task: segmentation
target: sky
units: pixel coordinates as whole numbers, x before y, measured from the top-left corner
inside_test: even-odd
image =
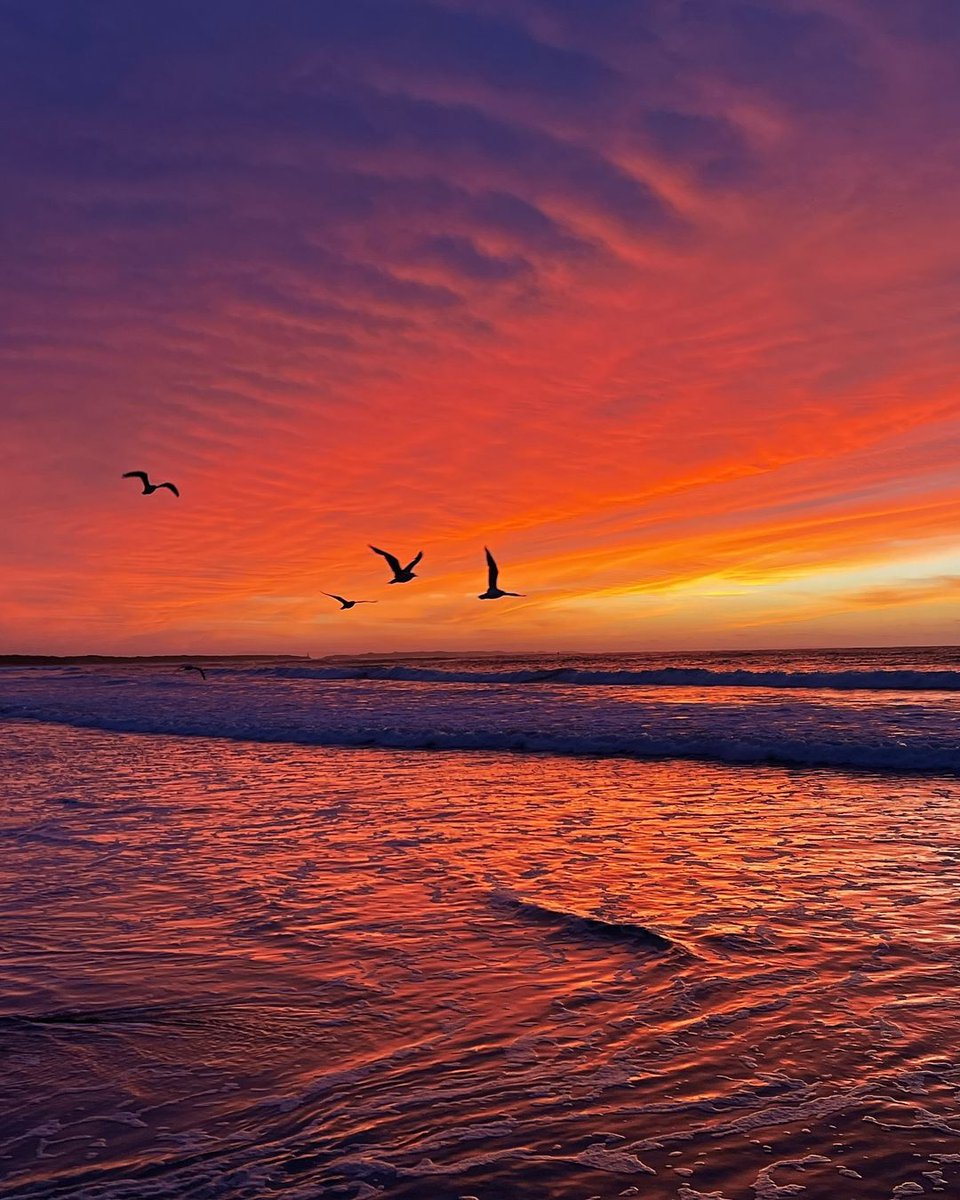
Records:
[[[515,0],[0,0],[0,507],[0,653],[346,652],[469,648],[619,650],[957,643],[960,618],[960,6],[952,0]],[[407,558],[424,549],[418,580],[396,587],[368,542]],[[501,585],[525,597],[484,603],[484,544],[501,560]],[[121,473],[139,468],[182,489],[146,496]],[[323,591],[379,602],[341,612]]]

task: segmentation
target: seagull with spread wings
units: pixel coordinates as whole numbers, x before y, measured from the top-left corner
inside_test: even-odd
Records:
[[[499,569],[489,549],[484,547],[488,571],[488,587],[486,592],[477,597],[482,600],[492,600],[501,598],[506,596],[519,597],[524,594],[505,591],[499,588],[498,583]]]
[[[402,566],[398,558],[391,554],[370,544],[368,548],[385,559],[393,572],[394,578],[389,580],[389,584],[407,583],[416,577],[413,568],[419,563],[423,556],[422,549],[406,566]]]
[[[341,610],[347,610],[359,604],[367,604],[378,603],[374,600],[348,600],[339,595],[323,592],[322,594],[339,602]]]
[[[157,484],[151,483],[146,472],[142,471],[131,471],[123,474],[122,478],[136,478],[142,481],[143,486],[142,495],[149,495],[162,488],[168,489],[178,498],[180,494],[178,488],[172,482],[165,482]]]

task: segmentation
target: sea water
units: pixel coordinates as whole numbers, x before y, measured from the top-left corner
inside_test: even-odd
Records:
[[[220,664],[211,659],[207,681],[165,665],[66,666],[0,670],[0,1195],[13,1198],[306,1197],[654,1198],[756,1200],[898,1197],[960,1190],[960,1065],[955,1017],[960,1001],[960,663],[955,649],[774,655],[550,657]]]

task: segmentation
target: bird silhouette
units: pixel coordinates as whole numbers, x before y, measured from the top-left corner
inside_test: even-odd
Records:
[[[378,603],[374,600],[348,600],[339,595],[323,592],[322,594],[339,602],[341,610],[347,610],[359,604],[363,604]]]
[[[405,567],[401,565],[400,561],[393,555],[370,544],[369,548],[385,559],[393,572],[394,578],[388,582],[394,584],[409,582],[416,577],[413,569],[423,557],[422,549]]]
[[[486,592],[477,597],[482,600],[492,600],[508,596],[518,597],[524,594],[505,591],[498,587],[498,582],[499,569],[489,549],[484,547],[488,569],[488,587]]]
[[[147,473],[142,471],[131,471],[123,474],[122,478],[136,478],[141,480],[143,484],[142,495],[149,495],[161,488],[167,488],[178,498],[180,494],[178,489],[172,482],[165,482],[157,484],[152,484],[149,480]]]
[[[186,664],[180,667],[180,671],[193,672],[198,672],[205,681],[207,677],[205,670],[202,667],[192,664]]]

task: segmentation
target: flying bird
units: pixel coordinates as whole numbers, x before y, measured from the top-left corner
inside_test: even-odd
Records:
[[[488,587],[486,592],[477,597],[482,600],[492,600],[507,596],[519,597],[523,594],[504,591],[498,587],[498,582],[499,569],[489,549],[485,547],[485,554],[488,567]]]
[[[339,595],[323,592],[322,594],[339,602],[341,610],[347,610],[359,604],[363,604],[378,603],[374,600],[348,600]]]
[[[393,555],[368,543],[370,549],[385,559],[393,572],[394,578],[388,582],[394,584],[409,582],[415,577],[414,567],[419,563],[423,556],[422,550],[405,566],[401,566],[400,561]]]
[[[186,664],[180,667],[180,671],[193,672],[198,672],[205,681],[207,677],[205,670],[202,667],[192,664]]]
[[[147,473],[142,471],[131,471],[123,474],[122,478],[136,478],[142,481],[143,489],[141,494],[145,495],[149,495],[161,488],[167,488],[178,498],[180,494],[178,489],[172,482],[165,482],[157,484],[152,484],[149,480]]]

